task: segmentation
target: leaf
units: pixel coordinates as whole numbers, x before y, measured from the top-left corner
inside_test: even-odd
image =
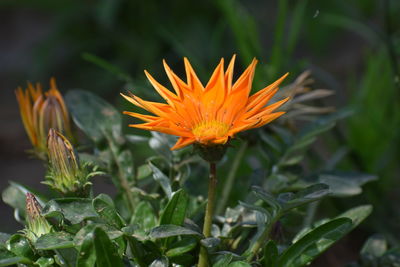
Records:
[[[172,195],[172,197],[165,208],[161,217],[160,222],[161,225],[168,224],[172,224],[181,226],[183,224],[186,214],[188,203],[189,198],[186,192],[182,189],[180,189]]]
[[[227,266],[230,267],[250,267],[253,266],[248,263],[243,261],[234,261],[236,262],[232,262]]]
[[[69,234],[65,232],[56,232],[52,233],[49,233],[41,236],[36,240],[35,244],[35,248],[39,250],[51,250],[56,249],[69,248],[74,247],[73,237]]]
[[[172,157],[173,153],[170,149],[174,144],[176,141],[176,137],[171,136],[166,134],[155,132],[151,132],[152,137],[149,140],[149,146],[156,152],[163,157],[169,161]]]
[[[277,267],[298,267],[303,266],[309,263],[319,255],[340,239],[352,229],[352,223],[350,219],[346,218],[337,218],[339,219],[334,219],[314,229],[286,249],[281,255],[278,260]]]
[[[69,90],[65,97],[66,102],[75,123],[86,135],[94,141],[98,142],[104,139],[104,133],[107,132],[113,133],[113,136],[121,136],[121,125],[122,119],[120,113],[114,107],[104,100],[96,95],[88,91],[80,90]]]
[[[337,218],[347,218],[352,220],[352,225],[353,225],[352,229],[354,229],[356,227],[371,214],[372,210],[372,206],[370,205],[363,205],[351,209],[347,211],[336,217]]]
[[[188,237],[190,238],[185,238],[171,245],[171,247],[166,251],[165,255],[168,257],[175,257],[183,254],[188,252],[192,250],[196,247],[198,242],[196,239],[192,238]]]
[[[208,237],[210,238],[205,238],[200,241],[201,245],[208,249],[208,250],[212,250],[217,248],[221,242],[221,239],[213,237]]]
[[[34,253],[31,248],[29,240],[24,236],[20,234],[15,234],[10,237],[10,238],[6,243],[7,249],[13,253],[18,256],[30,258],[33,257]]]
[[[233,257],[233,255],[231,254],[226,254],[222,256],[217,262],[212,265],[212,267],[228,267],[229,263],[232,261]]]
[[[93,238],[93,233],[91,232],[85,236],[80,247],[79,252],[77,258],[76,267],[94,267],[96,262],[96,252],[94,247]]]
[[[162,225],[152,229],[149,234],[151,238],[155,238],[157,239],[162,238],[166,238],[176,236],[185,235],[189,235],[202,236],[201,234],[197,232],[187,228],[175,225]]]
[[[153,209],[151,205],[146,201],[142,201],[140,202],[139,202],[135,209],[134,213],[131,220],[130,224],[137,224],[139,225],[141,230],[143,231],[147,231],[151,229],[157,225],[157,219]]]
[[[92,200],[93,207],[100,217],[106,221],[107,223],[119,228],[123,227],[125,224],[124,220],[122,218],[117,212],[114,206],[114,204],[112,200],[108,195],[104,194],[101,194]]]
[[[6,241],[12,236],[9,234],[0,232],[0,250],[2,247],[6,247],[5,246]]]
[[[17,256],[13,253],[5,249],[0,248],[0,267],[4,266],[8,266],[13,265],[20,263],[25,264],[32,264],[32,262],[27,258],[19,256]]]
[[[103,231],[105,231],[110,239],[113,240],[117,238],[122,236],[123,234],[122,232],[117,230],[113,227],[109,225],[96,223],[92,223],[94,224],[89,224],[80,229],[76,234],[74,238],[74,242],[78,247],[82,245],[82,244],[86,238],[86,236],[92,234],[95,228],[102,228]]]
[[[362,248],[361,253],[364,257],[372,256],[374,258],[378,258],[384,255],[385,253],[388,249],[388,245],[386,239],[381,235],[376,234],[369,238],[365,243]]]
[[[377,177],[373,175],[356,173],[352,173],[326,172],[328,173],[323,173],[319,175],[319,180],[320,182],[328,185],[333,196],[340,197],[346,197],[355,195],[360,194],[362,190],[361,186],[366,183],[377,179]]]
[[[164,257],[162,257],[162,258],[154,260],[149,266],[150,267],[168,267],[169,265],[169,263],[168,258]]]
[[[278,199],[283,202],[283,206],[286,211],[305,204],[321,199],[329,194],[329,187],[325,184],[314,184],[302,190],[301,190],[295,194],[289,193],[285,193],[278,195]]]
[[[54,266],[54,258],[40,257],[35,263],[35,264],[40,266],[41,267]]]
[[[153,173],[153,176],[154,180],[158,182],[162,188],[169,200],[170,198],[171,200],[172,192],[171,186],[170,182],[170,179],[160,170],[153,164],[149,161],[149,163],[148,163]]]
[[[146,267],[148,266],[146,263],[145,259],[147,252],[145,247],[142,242],[141,242],[136,238],[130,235],[126,235],[125,237],[128,241],[130,250],[135,261],[140,267]]]
[[[95,210],[94,210],[90,199],[82,198],[61,198],[59,199],[54,199],[49,201],[42,210],[42,214],[47,217],[50,217],[62,214],[65,219],[69,221],[73,224],[79,223],[87,219],[92,219],[98,216]]]
[[[144,164],[144,165],[139,166],[137,170],[137,179],[140,180],[146,178],[152,174],[152,170],[148,164]]]
[[[262,262],[264,267],[265,266],[276,266],[276,262],[279,254],[278,249],[274,241],[273,240],[269,240],[265,246],[264,249],[264,256]]]
[[[96,266],[101,267],[111,267],[109,266],[118,267],[122,267],[124,266],[121,258],[118,253],[117,249],[111,241],[106,233],[100,227],[96,227],[93,233],[93,240],[94,246],[96,253]]]

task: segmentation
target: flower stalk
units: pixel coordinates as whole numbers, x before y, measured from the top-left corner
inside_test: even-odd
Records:
[[[205,216],[203,228],[203,234],[205,238],[207,238],[211,236],[212,223],[213,214],[215,203],[216,190],[217,186],[216,167],[216,163],[212,162],[210,162],[210,172],[209,176],[208,195],[208,199],[207,203]],[[200,249],[200,254],[198,266],[201,267],[207,267],[208,265],[208,257],[206,248],[202,246]]]

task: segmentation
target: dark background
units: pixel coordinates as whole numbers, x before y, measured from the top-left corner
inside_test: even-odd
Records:
[[[1,0],[0,5],[0,94],[0,190],[4,189],[11,179],[42,190],[46,188],[38,183],[43,179],[44,169],[40,161],[28,158],[25,151],[31,147],[21,122],[14,91],[19,86],[25,87],[27,81],[40,82],[46,89],[50,77],[54,76],[62,93],[72,88],[82,88],[93,91],[118,107],[124,109],[119,93],[132,88],[144,96],[153,94],[142,70],[147,69],[161,82],[166,82],[161,60],[165,58],[178,73],[182,73],[182,58],[187,55],[202,80],[209,75],[221,57],[230,58],[235,52],[239,58],[238,69],[248,64],[253,56],[261,60],[255,78],[265,83],[271,81],[287,71],[291,72],[290,81],[307,68],[312,70],[317,87],[333,89],[336,94],[322,104],[354,108],[355,114],[342,123],[339,129],[343,138],[333,144],[349,149],[348,155],[342,164],[342,168],[377,174],[380,179],[366,187],[366,192],[355,201],[374,204],[374,213],[363,227],[333,249],[340,255],[348,253],[352,260],[368,234],[381,233],[389,236],[392,244],[398,245],[399,215],[399,203],[400,106],[399,65],[400,43],[400,1],[390,0],[375,1],[371,0],[345,1],[337,0],[311,1],[239,1],[229,0],[207,1],[130,1],[126,0],[74,1],[13,1]],[[11,232],[22,228],[13,220],[12,209],[0,202],[0,231]],[[324,257],[332,266],[339,266],[334,253]],[[105,60],[114,67],[102,66],[91,54]],[[99,190],[113,191],[112,186],[103,181]],[[341,201],[335,204],[340,207],[352,207],[351,203]]]

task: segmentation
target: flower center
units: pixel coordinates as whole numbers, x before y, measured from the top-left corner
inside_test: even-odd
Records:
[[[228,133],[229,129],[229,125],[226,124],[219,121],[213,120],[209,121],[205,121],[201,122],[194,127],[193,126],[192,133],[197,137],[195,138],[199,139],[217,138],[225,136]]]

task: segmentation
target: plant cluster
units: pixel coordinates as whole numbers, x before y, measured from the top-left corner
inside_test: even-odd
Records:
[[[162,86],[149,76],[150,82],[165,99],[168,104],[145,101],[134,95],[125,97],[132,103],[151,112],[155,116],[129,112],[128,114],[146,121],[138,128],[152,130],[151,136],[127,134],[123,131],[121,112],[99,97],[85,90],[69,90],[63,101],[53,81],[51,90],[44,95],[30,86],[25,94],[20,88],[17,94],[24,124],[34,147],[33,153],[43,160],[48,171],[44,183],[49,185],[50,193],[44,194],[13,182],[3,192],[3,200],[15,209],[15,219],[26,227],[20,232],[12,235],[0,233],[0,266],[17,264],[21,266],[211,266],[215,267],[254,266],[289,267],[305,266],[360,224],[372,211],[371,205],[361,205],[331,217],[317,218],[318,204],[325,198],[344,198],[360,194],[362,185],[377,178],[371,175],[335,170],[341,155],[336,153],[327,161],[316,158],[310,159],[309,149],[319,136],[334,127],[337,121],[349,115],[347,109],[320,116],[319,107],[311,108],[301,103],[330,95],[329,90],[309,90],[310,73],[305,72],[290,84],[278,90],[279,81],[249,96],[255,66],[254,61],[238,80],[233,84],[233,60],[225,73],[222,61],[204,88],[186,60],[187,81],[185,83],[166,67],[176,94]],[[381,261],[391,265],[394,261],[394,254],[386,249],[376,250],[373,245],[386,243],[381,237],[373,237],[363,249],[363,261],[353,266],[362,266]],[[117,195],[94,194],[92,186],[100,176],[110,179],[117,190]],[[70,130],[70,117],[87,138],[86,146],[78,145]],[[150,147],[153,153],[142,162],[140,149],[144,146]],[[203,115],[209,120],[194,125],[192,133],[185,129]],[[240,174],[239,164],[246,164],[249,171]],[[227,114],[234,116],[229,120],[215,120]],[[300,118],[307,118],[307,123],[298,124]],[[201,115],[188,111],[197,108]],[[281,112],[271,113],[281,105]],[[208,197],[203,196],[208,183]],[[285,113],[272,124],[266,124]],[[205,173],[209,168],[210,173],[208,181]],[[47,137],[43,137],[43,131],[48,131]],[[178,141],[172,134],[180,136]],[[175,124],[181,119],[182,125]]]

